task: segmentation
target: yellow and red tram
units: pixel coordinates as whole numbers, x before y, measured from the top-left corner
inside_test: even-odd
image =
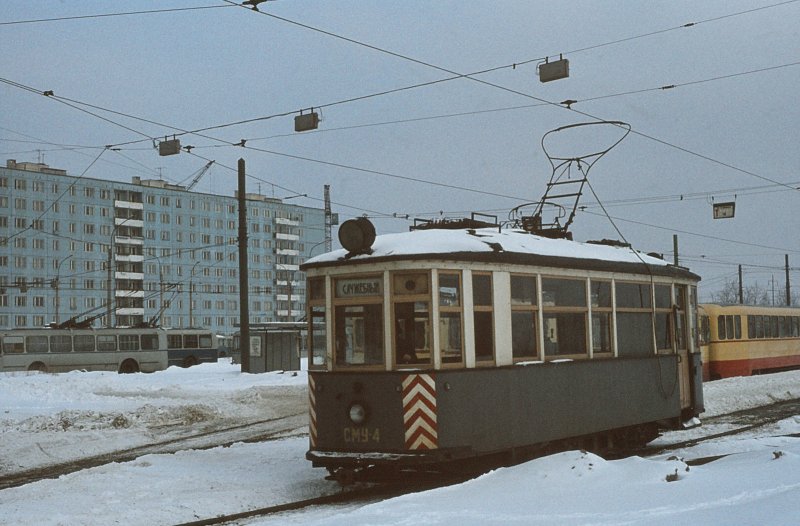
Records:
[[[702,304],[699,309],[701,325],[701,347],[704,381],[736,376],[744,376],[800,368],[800,308],[735,305]]]

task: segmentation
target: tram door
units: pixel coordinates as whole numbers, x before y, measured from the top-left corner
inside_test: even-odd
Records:
[[[675,293],[676,299],[673,313],[675,332],[675,345],[678,358],[678,368],[681,408],[686,408],[692,406],[692,394],[691,387],[692,383],[691,364],[689,353],[689,340],[688,335],[686,286],[675,286]]]

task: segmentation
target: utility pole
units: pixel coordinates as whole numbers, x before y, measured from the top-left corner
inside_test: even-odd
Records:
[[[330,185],[326,184],[324,187],[324,224],[325,228],[324,232],[325,240],[325,252],[330,252],[332,249],[332,238],[331,234],[332,224],[332,217],[330,197]]]
[[[673,234],[673,244],[674,262],[674,266],[679,266],[679,261],[678,242],[678,238],[677,234]]]
[[[743,283],[742,268],[742,264],[738,265],[738,284],[739,304],[743,304],[744,303],[743,298]]]
[[[240,359],[242,372],[250,372],[250,343],[248,277],[247,222],[245,170],[245,161],[241,157],[238,161],[238,225],[239,287],[240,309]]]
[[[789,258],[788,254],[785,254],[785,278],[786,300],[786,307],[791,306],[790,278],[789,269]]]

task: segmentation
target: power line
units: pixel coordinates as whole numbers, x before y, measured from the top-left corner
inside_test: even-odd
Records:
[[[291,24],[376,51],[453,75],[462,77],[475,82],[557,107],[566,109],[597,121],[603,121],[607,120],[583,111],[577,110],[568,105],[564,105],[554,102],[510,88],[464,74],[401,54],[394,52],[305,24],[262,11],[255,11],[258,13]],[[705,160],[754,177],[777,184],[784,184],[779,182],[691,150],[633,129],[632,133]],[[789,4],[800,0],[788,0],[784,2],[724,15],[686,24],[679,27],[690,27],[704,23],[716,21],[751,13],[756,11]],[[223,0],[229,4],[236,5],[232,0]]]
[[[662,230],[680,233],[697,237],[741,245],[780,251],[786,253],[800,253],[800,250],[796,250],[753,243],[746,242],[702,234],[694,232],[676,229],[629,219],[614,217],[612,218],[616,220]],[[591,215],[602,217],[606,217],[606,215],[582,210],[582,212]]]
[[[228,5],[215,5],[211,6],[203,6],[179,8],[174,8],[150,10],[98,14],[70,16],[40,19],[34,19],[14,21],[0,22],[0,26],[9,25],[16,25],[38,23],[74,20],[102,18],[124,16],[188,11],[193,11],[232,7]]]

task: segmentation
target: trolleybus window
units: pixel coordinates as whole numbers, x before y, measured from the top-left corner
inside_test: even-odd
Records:
[[[396,364],[430,364],[432,359],[430,347],[429,277],[427,273],[398,273],[393,275],[392,279],[394,299],[394,322],[393,326],[395,351],[394,359]]]
[[[492,274],[472,273],[473,297],[474,327],[474,337],[476,361],[485,362],[494,360],[493,304],[492,283]]]
[[[95,349],[95,339],[93,335],[75,335],[73,341],[75,352],[93,352]]]
[[[28,353],[48,353],[48,336],[26,336],[26,348]]]
[[[2,350],[4,354],[21,354],[25,352],[24,340],[22,336],[7,336],[3,337],[2,346]]]
[[[199,340],[198,335],[194,334],[184,334],[184,348],[189,349],[199,348]]]
[[[448,273],[440,272],[439,277],[439,288],[438,295],[440,311],[439,316],[439,341],[442,363],[461,363],[463,359],[463,344],[461,314],[461,285],[459,273]]]
[[[651,288],[649,284],[617,282],[615,286],[617,316],[617,336],[618,356],[623,357],[646,356],[654,354],[653,343],[653,328],[651,308]]]
[[[586,304],[586,281],[569,279],[553,278],[542,278],[543,326],[545,350],[545,357],[574,356],[587,356],[587,332],[586,319],[588,310]]]
[[[97,347],[98,351],[116,351],[117,348],[116,343],[116,337],[113,335],[97,335]]]
[[[141,346],[142,350],[156,350],[159,348],[158,335],[156,334],[141,334]]]
[[[51,352],[58,353],[63,353],[72,352],[72,337],[69,335],[55,335],[50,337],[50,344]]]
[[[512,343],[512,355],[515,360],[529,360],[538,358],[537,346],[538,342],[536,327],[537,327],[537,298],[536,277],[531,275],[512,275],[510,279],[511,289]]]
[[[119,349],[123,351],[134,351],[139,350],[139,339],[138,335],[134,334],[120,334],[119,337]]]

